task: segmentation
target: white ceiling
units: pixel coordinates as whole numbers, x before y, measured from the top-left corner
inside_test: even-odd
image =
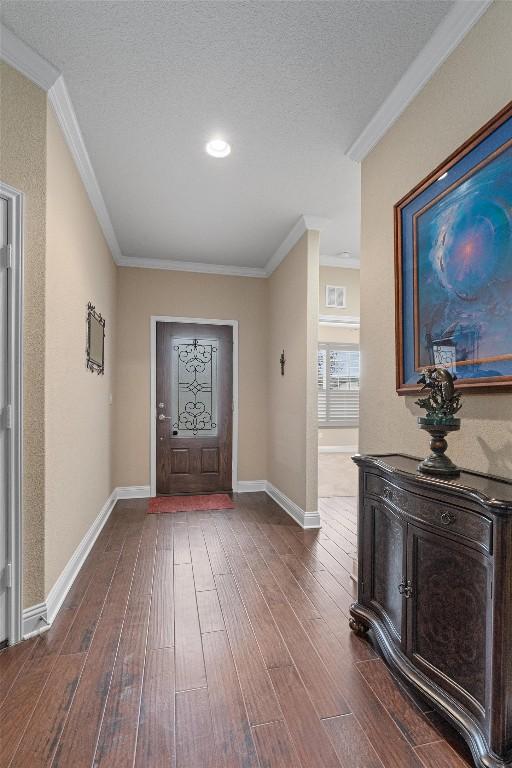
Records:
[[[302,213],[331,219],[322,236],[321,253],[331,256],[342,250],[359,255],[360,197],[359,166],[344,155],[454,4],[443,0],[253,2],[62,2],[2,1],[2,23],[62,72],[124,257],[179,260],[263,268]],[[212,159],[204,151],[205,142],[219,134],[232,144],[232,155],[224,160]]]

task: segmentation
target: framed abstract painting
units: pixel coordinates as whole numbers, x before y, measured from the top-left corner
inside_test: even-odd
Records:
[[[457,386],[466,390],[485,391],[512,388],[512,102],[395,205],[395,229],[397,389],[398,394],[416,393],[421,370],[430,365],[444,365],[457,376]]]

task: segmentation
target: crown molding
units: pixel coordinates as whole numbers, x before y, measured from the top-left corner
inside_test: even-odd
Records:
[[[302,215],[290,231],[279,247],[264,267],[246,267],[234,265],[226,265],[151,258],[118,256],[117,264],[122,267],[145,268],[221,275],[230,276],[262,278],[269,277],[305,232],[309,230],[316,230],[320,231],[329,223],[329,219],[308,215]]]
[[[167,270],[233,276],[264,278],[270,276],[304,233],[308,230],[321,230],[329,223],[328,219],[306,214],[301,216],[264,267],[250,267],[137,257],[127,257],[122,255],[102,193],[95,174],[63,75],[53,66],[4,26],[0,24],[0,56],[8,63],[46,91],[73,158],[114,260],[118,266]],[[340,266],[351,269],[350,260],[346,259]]]
[[[272,256],[264,266],[265,276],[270,276],[283,260],[294,246],[307,230],[316,230],[320,231],[329,223],[329,219],[303,214],[298,220]]]
[[[179,271],[208,274],[215,274],[229,276],[263,278],[267,277],[265,269],[256,267],[246,267],[234,265],[224,265],[172,260],[162,259],[120,256],[117,262],[120,267],[128,267]]]
[[[119,264],[121,257],[121,252],[110,218],[109,213],[95,174],[63,76],[60,75],[48,92],[48,97],[64,135],[89,198],[115,262]]]
[[[320,255],[320,266],[337,267],[335,268],[351,269],[360,270],[360,259],[355,257],[351,258],[342,258],[334,256]]]
[[[0,25],[0,52],[1,58],[47,92],[48,99],[52,106],[73,158],[114,260],[117,265],[121,257],[121,251],[110,218],[108,211],[89,157],[72,103],[62,74],[53,66],[3,25]]]
[[[425,85],[489,7],[493,0],[457,0],[454,6],[435,30],[432,36],[390,93],[359,136],[349,148],[346,154],[352,161],[361,162],[380,140]]]
[[[323,217],[316,216],[305,214],[303,214],[301,218],[303,219],[304,223],[305,230],[315,230],[320,232],[330,223],[330,219]]]
[[[58,78],[60,74],[58,70],[45,59],[28,46],[6,27],[0,23],[0,57],[8,64],[14,68],[44,90],[48,91]]]

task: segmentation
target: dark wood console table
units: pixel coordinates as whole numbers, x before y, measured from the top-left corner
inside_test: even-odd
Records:
[[[512,768],[512,482],[479,473],[464,472],[454,481],[417,474],[418,459],[401,455],[353,457],[359,468],[359,555],[358,600],[351,608],[351,628],[362,633],[370,628],[386,661],[458,729],[468,743],[478,768]]]

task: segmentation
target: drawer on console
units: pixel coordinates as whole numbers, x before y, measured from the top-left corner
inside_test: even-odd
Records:
[[[492,546],[492,521],[474,512],[467,510],[407,491],[375,474],[365,472],[365,492],[386,500],[404,512],[406,516],[420,522],[426,523],[472,541],[487,552],[491,552]]]

